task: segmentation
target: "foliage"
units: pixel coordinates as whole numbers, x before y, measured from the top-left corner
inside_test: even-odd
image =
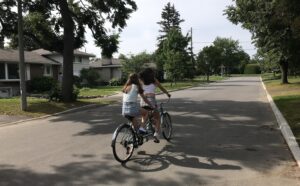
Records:
[[[122,83],[121,79],[118,79],[114,78],[110,80],[109,83],[110,86],[119,86],[123,85],[123,81]]]
[[[58,102],[63,101],[61,86],[60,87],[57,83],[56,86],[55,86],[49,91],[48,96],[49,101],[53,101]],[[72,101],[76,101],[78,97],[79,93],[79,89],[75,86],[74,85],[73,90],[70,100]]]
[[[169,33],[171,29],[181,30],[180,25],[180,23],[184,22],[184,20],[180,18],[180,14],[179,13],[175,8],[174,3],[172,6],[170,2],[168,2],[165,6],[161,14],[161,16],[162,20],[159,22],[158,23],[161,27],[162,28],[158,31],[162,33],[162,35],[158,37],[159,41],[163,41],[166,37],[167,39],[167,34]]]
[[[164,8],[161,15],[162,20],[157,23],[161,26],[160,30],[161,34],[158,38],[158,48],[154,54],[157,67],[158,75],[158,79],[162,81],[164,77],[165,71],[166,71],[168,78],[173,78],[175,74],[182,74],[177,78],[181,78],[185,77],[188,78],[192,78],[194,74],[193,73],[193,69],[194,69],[191,58],[188,54],[187,49],[188,43],[190,40],[190,35],[182,36],[181,29],[180,25],[184,20],[180,18],[180,14],[175,8],[175,6],[168,3]],[[184,72],[178,72],[178,68],[173,74],[170,74],[175,67],[169,66],[173,64],[179,64],[179,59],[184,63],[179,65],[186,71]],[[169,69],[165,69],[166,66]],[[174,54],[176,56],[171,56]]]
[[[276,56],[276,63],[280,65],[282,73],[282,83],[288,83],[287,75],[288,67],[288,63],[290,63],[298,58],[299,60],[300,38],[300,2],[297,0],[275,0],[277,1],[269,0],[251,0],[247,1],[241,0],[235,0],[235,6],[229,6],[226,11],[227,16],[230,21],[236,24],[241,23],[243,27],[250,31],[257,47],[259,47],[262,51],[268,55]]]
[[[150,54],[145,53],[147,52],[143,52],[136,55],[130,55],[129,58],[125,56],[121,56],[120,61],[121,59],[123,76],[127,77],[130,73],[138,73],[142,71],[143,69],[147,67],[147,64],[149,64],[153,63],[153,56]]]
[[[197,72],[201,74],[205,73],[208,75],[212,73],[217,74],[221,74],[221,67],[224,67],[226,74],[237,73],[243,73],[243,69],[245,65],[249,63],[250,58],[248,54],[241,48],[238,41],[233,40],[230,38],[223,38],[217,37],[211,46],[204,47],[199,53],[196,60]]]
[[[189,75],[192,71],[192,67],[190,58],[188,53],[186,49],[189,43],[190,39],[191,38],[186,36],[186,37],[182,35],[181,31],[180,31],[176,29],[171,29],[163,43],[163,49],[161,55],[164,62],[164,68],[168,79],[169,79],[176,82],[177,80],[181,80],[184,78],[189,77]]]
[[[73,64],[74,48],[81,48],[86,41],[85,38],[85,28],[89,28],[95,40],[95,44],[103,49],[103,54],[109,56],[117,50],[118,38],[116,32],[122,30],[126,25],[126,21],[131,13],[137,9],[135,2],[132,0],[104,0],[100,1],[88,0],[83,1],[65,0],[54,0],[32,1],[22,1],[23,5],[24,21],[24,38],[31,38],[29,44],[33,43],[44,49],[52,51],[56,51],[63,54],[64,59],[63,64],[63,79],[62,94],[65,101],[69,101],[72,96],[73,82]],[[4,38],[12,39],[17,38],[17,21],[18,17],[14,11],[16,6],[16,1],[8,0],[2,0],[0,3],[0,41]],[[113,29],[106,29],[110,26]]]
[[[77,87],[81,87],[82,84],[82,80],[79,76],[75,76],[74,74],[73,79],[74,85]]]
[[[30,91],[33,92],[38,93],[42,93],[46,91],[50,91],[57,83],[52,77],[48,77],[44,76],[45,77],[40,77],[34,78],[31,80],[29,84],[30,84]]]
[[[248,64],[245,66],[244,73],[245,74],[259,74],[261,73],[260,66],[257,64]]]
[[[100,81],[100,76],[98,72],[96,72],[98,71],[92,68],[88,68],[90,69],[82,68],[84,69],[81,69],[80,73],[80,77],[82,81],[86,81],[88,86],[94,86],[98,85],[98,84]]]

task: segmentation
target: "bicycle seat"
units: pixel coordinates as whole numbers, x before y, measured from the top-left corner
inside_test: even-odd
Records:
[[[143,108],[147,110],[148,111],[152,111],[153,109],[149,106],[144,106]]]
[[[131,123],[133,121],[134,117],[133,116],[125,115],[124,117],[130,121]]]

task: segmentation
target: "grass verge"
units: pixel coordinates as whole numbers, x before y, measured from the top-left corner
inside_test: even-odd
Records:
[[[16,115],[32,117],[37,117],[64,111],[69,109],[87,105],[90,104],[110,104],[116,101],[107,97],[103,98],[81,99],[75,102],[70,103],[54,102],[50,102],[46,99],[42,98],[35,98],[27,97],[28,107],[27,111],[21,111],[20,106],[20,97],[14,97],[16,98],[0,99],[0,115]],[[112,86],[102,86],[104,87],[88,88],[84,88],[80,89],[79,97],[102,97],[115,94],[121,91],[122,86],[110,87]],[[163,86],[168,90],[174,90],[196,86],[200,84],[204,84],[208,82],[206,82],[206,77],[198,77],[193,80],[181,81],[175,84],[167,83],[163,83]],[[210,82],[212,82],[224,79],[223,77],[217,76],[210,76]]]
[[[278,76],[262,75],[263,79],[267,89],[279,109],[289,124],[292,131],[293,131],[294,135],[295,136],[299,146],[300,146],[300,78],[293,77],[289,77],[289,84],[281,84],[280,79]]]

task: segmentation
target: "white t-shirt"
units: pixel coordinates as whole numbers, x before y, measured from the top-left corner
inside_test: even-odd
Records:
[[[148,85],[143,85],[144,94],[150,93],[153,94],[155,93],[156,85],[152,83]]]
[[[131,90],[127,93],[123,93],[123,102],[137,102],[138,94],[138,90],[137,85],[133,84],[131,86]]]

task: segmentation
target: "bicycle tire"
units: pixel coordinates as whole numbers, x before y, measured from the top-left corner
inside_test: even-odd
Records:
[[[162,133],[164,138],[168,141],[172,138],[173,129],[172,127],[172,123],[170,115],[166,112],[161,115],[161,127]]]
[[[135,147],[136,141],[134,132],[132,128],[129,124],[121,124],[115,131],[113,135],[112,141],[112,145],[111,143],[113,154],[116,160],[122,163],[124,163],[128,161],[132,155]]]

